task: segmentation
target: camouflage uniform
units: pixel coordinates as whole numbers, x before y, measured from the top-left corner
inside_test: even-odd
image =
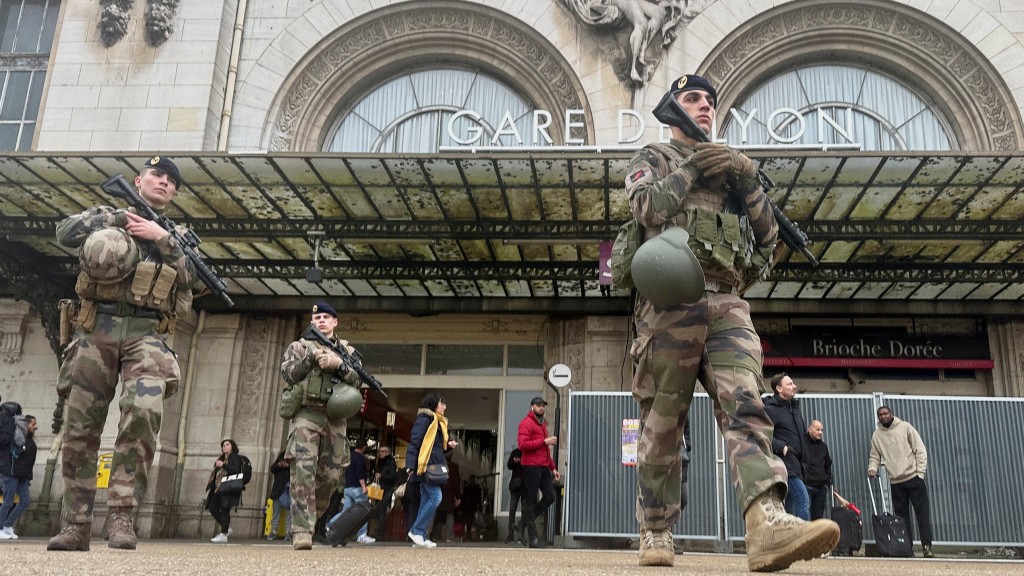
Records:
[[[106,306],[120,306],[121,315],[91,308],[95,303],[86,274],[80,275],[76,290],[83,299],[83,310],[91,309],[95,315],[85,320],[81,315],[72,340],[65,350],[57,384],[58,395],[67,400],[62,459],[64,484],[63,507],[66,523],[87,524],[91,522],[96,489],[97,453],[110,402],[114,397],[119,377],[123,384],[118,406],[121,413],[114,449],[108,495],[108,507],[134,507],[137,503],[136,493],[144,495],[148,485],[148,474],[154,455],[157,434],[161,424],[163,401],[177,390],[180,373],[175,353],[166,345],[167,332],[177,313],[190,307],[195,273],[192,265],[172,238],[168,236],[156,242],[135,239],[142,260],[172,267],[176,273],[170,297],[154,304],[148,296],[134,305],[129,297],[134,275],[104,288]],[[103,205],[67,218],[58,225],[56,235],[62,246],[80,248],[91,233],[102,228],[123,227],[127,220],[122,212]]]
[[[708,183],[688,160],[695,150],[674,139],[669,146],[646,147],[631,159],[626,186],[633,215],[645,229],[645,239],[653,238],[664,228],[677,226],[690,230],[690,245],[701,262],[709,287],[704,298],[692,305],[659,307],[638,296],[635,311],[637,337],[630,352],[637,367],[631,388],[641,410],[641,432],[638,448],[638,489],[636,516],[643,529],[668,530],[677,522],[680,514],[681,454],[684,425],[698,377],[712,399],[716,418],[727,443],[730,468],[741,511],[770,487],[786,488],[786,467],[771,452],[772,427],[759,396],[762,360],[760,342],[751,322],[748,303],[738,295],[739,289],[756,280],[767,268],[778,234],[777,224],[760,186],[742,198],[730,197],[720,177]],[[705,240],[726,234],[722,227],[732,226],[747,238],[725,251]],[[727,213],[746,215],[723,225]],[[710,232],[696,230],[706,222],[712,222]]]
[[[331,393],[330,374],[326,374],[319,367],[313,355],[316,349],[327,349],[319,343],[302,339],[291,343],[284,356],[281,369],[283,377],[290,387],[297,386],[304,390],[302,408],[291,420],[285,455],[290,464],[292,534],[312,534],[319,514],[326,510],[332,493],[336,488],[343,470],[350,462],[350,453],[346,435],[346,424],[344,420],[334,422],[327,417],[326,402]],[[343,383],[336,384],[359,386],[359,376],[342,364],[338,371]]]

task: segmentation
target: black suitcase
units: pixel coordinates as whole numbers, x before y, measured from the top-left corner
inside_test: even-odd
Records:
[[[882,511],[879,515],[875,503],[873,482],[869,477],[868,485],[873,507],[872,526],[875,537],[877,551],[880,556],[898,558],[913,557],[913,543],[909,535],[906,524],[903,518],[886,511],[880,476],[875,476],[879,486],[879,491],[882,496]]]
[[[351,507],[342,510],[328,521],[326,538],[332,546],[344,545],[355,536],[359,528],[367,522],[375,507],[373,503],[369,501],[355,502]]]
[[[839,542],[833,552],[833,556],[852,556],[854,552],[859,551],[862,545],[863,537],[863,528],[860,515],[847,507],[839,506],[834,506],[831,511],[831,519],[839,525],[840,529],[840,537]]]

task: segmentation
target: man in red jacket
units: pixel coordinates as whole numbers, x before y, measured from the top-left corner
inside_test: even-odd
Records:
[[[550,453],[550,447],[557,442],[556,436],[549,436],[544,418],[546,401],[539,396],[532,399],[530,411],[518,425],[518,447],[522,453],[521,461],[526,488],[523,498],[523,512],[520,527],[520,540],[523,545],[532,548],[544,547],[544,540],[539,538],[536,531],[535,518],[539,515],[543,515],[555,499],[553,481],[560,481],[560,475]],[[543,497],[538,502],[537,497],[538,489]]]

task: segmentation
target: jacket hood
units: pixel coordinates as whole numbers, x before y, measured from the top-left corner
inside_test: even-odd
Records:
[[[876,422],[876,427],[878,431],[885,432],[889,432],[894,430],[903,422],[899,417],[893,416],[892,422],[888,428],[884,426],[879,422]]]
[[[16,402],[11,401],[0,404],[0,410],[5,410],[14,415],[18,415],[22,414],[22,410],[21,406]]]

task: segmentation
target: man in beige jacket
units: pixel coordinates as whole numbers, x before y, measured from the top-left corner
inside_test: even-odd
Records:
[[[925,482],[925,475],[927,468],[927,451],[919,433],[912,425],[894,416],[888,405],[877,409],[878,425],[872,436],[868,472],[870,478],[876,477],[880,461],[886,466],[890,479],[894,513],[904,519],[908,532],[912,536],[910,517],[910,504],[914,509],[925,559],[933,557],[929,499]]]

